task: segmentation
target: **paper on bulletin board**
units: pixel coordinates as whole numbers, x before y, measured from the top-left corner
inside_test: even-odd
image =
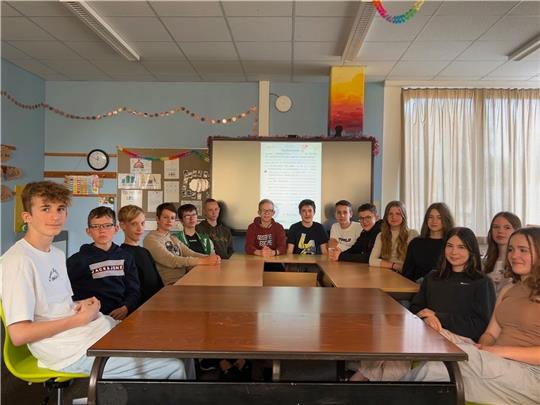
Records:
[[[161,189],[161,174],[145,174],[120,173],[118,176],[118,189],[152,189],[157,190]]]
[[[135,205],[139,207],[142,207],[143,197],[143,191],[141,190],[122,190],[121,193],[121,202],[120,207],[123,207],[127,205]]]
[[[158,229],[157,228],[157,221],[153,220],[145,220],[144,226],[144,230],[146,231],[150,231]]]
[[[155,212],[157,208],[157,206],[163,203],[163,191],[148,191],[147,196],[147,212]]]
[[[144,174],[148,174],[152,173],[152,161],[147,159],[135,158],[130,158],[130,172],[133,173]]]
[[[175,159],[171,160],[165,160],[164,163],[164,179],[179,179],[179,159]]]
[[[169,202],[178,202],[180,199],[180,193],[179,182],[177,181],[164,181],[164,201]]]

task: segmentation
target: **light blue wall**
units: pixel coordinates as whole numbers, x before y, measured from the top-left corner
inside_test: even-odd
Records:
[[[46,98],[48,103],[74,114],[98,114],[123,106],[149,112],[165,111],[176,106],[185,106],[198,113],[217,118],[230,116],[246,110],[258,103],[258,85],[254,83],[171,83],[93,82],[46,82]],[[118,117],[94,121],[71,120],[48,112],[45,118],[45,151],[61,151],[86,152],[97,146],[115,154],[117,145],[128,147],[205,148],[208,135],[248,136],[252,129],[252,118],[247,118],[235,124],[213,126],[196,121],[181,113],[167,118],[137,118],[124,113]],[[271,93],[288,95],[293,101],[293,107],[289,113],[280,113],[270,104],[270,134],[325,135],[327,130],[328,84],[271,84]],[[86,214],[99,203],[97,198],[74,198],[67,225],[69,232],[69,255],[77,251],[80,245],[90,241],[85,233]],[[379,84],[366,84],[366,132],[381,137],[383,112],[382,108],[383,86]],[[64,158],[48,157],[45,162],[46,170],[88,170],[85,158]],[[375,160],[375,199],[380,199],[380,157]],[[114,180],[107,180],[103,192],[112,193],[116,192]],[[106,170],[116,171],[115,159]],[[121,232],[114,241],[122,242]]]
[[[14,191],[17,184],[23,184],[43,178],[44,160],[44,111],[40,109],[36,110],[21,109],[2,96],[1,103],[1,143],[15,146],[17,148],[12,154],[12,159],[4,164],[21,168],[23,176],[18,179],[10,181],[1,180],[4,184]],[[43,80],[1,58],[1,87],[20,101],[27,104],[35,104],[45,100],[45,84]],[[15,198],[8,201],[1,203],[1,249],[3,254],[15,241],[15,234],[13,229],[14,219],[14,210]]]
[[[384,104],[384,82],[378,82],[376,83],[366,83],[365,88],[364,133],[367,136],[374,136],[379,141],[379,153],[374,160],[373,202],[380,207],[381,194],[382,190],[382,156],[383,126]]]

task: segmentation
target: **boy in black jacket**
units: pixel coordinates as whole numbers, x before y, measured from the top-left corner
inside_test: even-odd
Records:
[[[113,237],[117,232],[116,216],[113,210],[107,207],[97,207],[89,212],[87,233],[95,243],[82,245],[79,252],[71,256],[67,261],[68,274],[74,294],[72,298],[76,301],[95,296],[101,301],[101,312],[109,315],[115,319],[121,320],[140,305],[140,288],[136,265],[131,254],[112,242]]]

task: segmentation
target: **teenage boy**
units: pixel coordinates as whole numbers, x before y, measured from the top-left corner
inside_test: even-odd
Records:
[[[351,221],[353,213],[352,206],[350,202],[346,200],[340,200],[335,205],[335,219],[338,221],[331,226],[329,246],[335,249],[338,249],[342,252],[348,250],[356,241],[360,235],[362,228],[358,222],[353,222]]]
[[[156,210],[157,224],[157,229],[148,233],[143,242],[144,247],[148,250],[154,259],[159,273],[165,285],[173,284],[187,272],[189,268],[198,265],[212,265],[220,263],[220,257],[216,255],[208,256],[195,252],[179,241],[175,236],[170,233],[175,224],[176,218],[176,209],[173,203],[163,203],[158,206]]]
[[[328,235],[321,224],[312,220],[316,209],[314,201],[308,199],[304,199],[299,204],[299,212],[301,216],[301,221],[292,225],[289,230],[288,237],[288,244],[287,253],[300,254],[327,254],[327,249]]]
[[[163,287],[163,283],[156,267],[156,264],[149,251],[143,247],[139,246],[140,239],[144,233],[145,220],[145,216],[142,208],[134,205],[128,205],[121,208],[118,213],[118,218],[120,226],[124,233],[125,237],[124,242],[121,246],[124,250],[132,254],[137,268],[140,286],[141,304],[145,302]]]
[[[208,235],[196,231],[197,220],[198,216],[197,208],[191,203],[181,205],[178,209],[178,217],[183,226],[183,230],[174,234],[182,243],[194,251],[206,255],[213,255],[215,254],[213,242],[211,240]]]
[[[208,235],[213,242],[216,254],[220,256],[223,259],[227,259],[231,257],[234,252],[232,236],[230,229],[224,225],[218,222],[220,211],[219,203],[214,199],[210,198],[204,201],[203,212],[206,219],[204,220],[196,226],[196,231]]]
[[[109,207],[100,206],[91,210],[88,216],[88,226],[86,232],[94,242],[90,244],[83,244],[78,252],[71,256],[67,261],[67,269],[72,288],[74,292],[73,299],[78,301],[95,296],[101,303],[101,311],[117,320],[122,320],[130,313],[138,307],[140,302],[140,286],[136,267],[132,255],[111,241],[118,230],[115,212]]]
[[[363,229],[355,243],[351,248],[344,252],[341,252],[338,248],[329,253],[330,260],[349,261],[365,263],[369,263],[369,258],[377,236],[381,230],[382,220],[378,219],[376,206],[370,203],[362,204],[358,209],[358,213],[360,224]]]
[[[16,346],[27,344],[31,352],[38,360],[38,366],[73,373],[90,373],[94,358],[85,356],[87,349],[114,327],[117,321],[99,312],[100,302],[95,296],[74,304],[63,252],[52,245],[53,239],[63,228],[67,215],[67,207],[70,202],[70,192],[63,185],[48,181],[28,183],[22,193],[23,219],[28,229],[26,235],[9,249],[4,256],[0,272],[0,287],[2,303],[9,335]],[[104,377],[111,379],[141,378],[146,379],[186,379],[186,374],[183,362],[178,359],[154,359],[111,357],[104,367]]]
[[[259,216],[255,218],[253,222],[248,227],[245,240],[245,254],[263,256],[276,256],[286,253],[286,237],[284,229],[282,225],[274,221],[273,217],[275,210],[273,202],[268,199],[264,199],[259,202],[258,209]]]

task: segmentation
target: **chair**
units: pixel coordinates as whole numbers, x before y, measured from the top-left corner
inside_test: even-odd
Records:
[[[62,399],[63,389],[71,384],[72,380],[78,378],[88,378],[89,376],[85,374],[61,372],[39,367],[36,359],[30,352],[27,345],[15,346],[10,339],[1,301],[0,302],[0,315],[4,329],[5,339],[3,349],[3,356],[4,362],[8,370],[16,377],[31,384],[34,383],[44,383],[49,392],[56,388],[57,393],[57,405],[62,405]],[[43,403],[46,404],[50,398],[48,394]]]

